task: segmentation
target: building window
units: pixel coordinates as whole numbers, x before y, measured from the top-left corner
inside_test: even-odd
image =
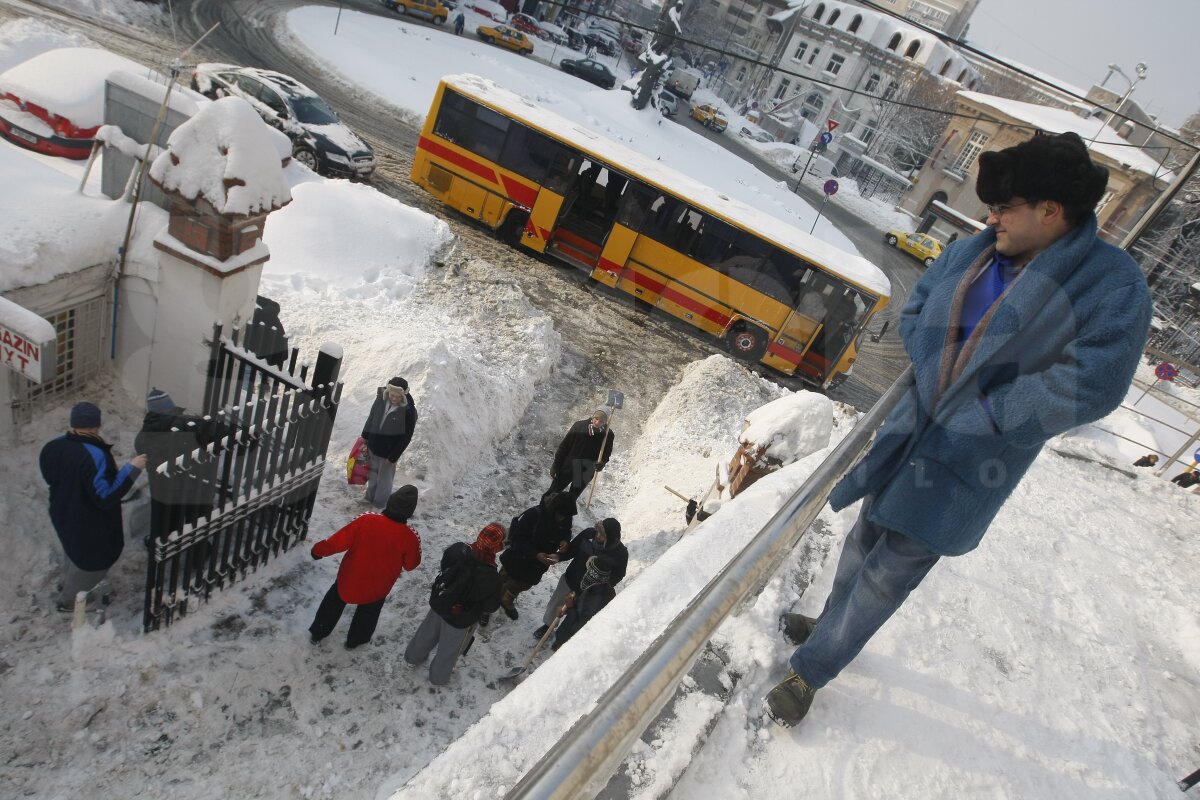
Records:
[[[901,39],[901,34],[896,32],[891,38],[887,46],[887,50],[895,51],[898,47],[900,43]]]
[[[849,33],[857,32],[861,24],[862,20],[862,15],[856,15],[852,20],[850,24],[847,29]]]
[[[872,119],[858,132],[858,138],[865,144],[869,144],[874,137],[878,123],[877,119]]]
[[[827,23],[829,26],[833,26],[834,24],[840,16],[840,10],[834,10],[831,14]]]
[[[802,61],[808,48],[808,42],[801,41],[797,45],[792,58],[797,61]]]
[[[812,120],[818,117],[824,104],[824,100],[819,93],[813,92],[807,97],[801,110],[801,116],[806,119]]]
[[[913,41],[909,46],[904,57],[912,59],[916,57],[920,49],[920,41]]]
[[[776,100],[781,100],[785,95],[790,86],[790,79],[783,79],[779,85],[773,97]]]
[[[824,72],[837,76],[845,62],[845,58],[841,55],[836,53],[831,55]]]
[[[742,66],[739,70],[737,75],[735,79],[736,82],[742,82],[746,78],[747,72],[747,66]]]
[[[945,77],[950,69],[951,64],[951,60],[948,59],[943,65],[943,66],[939,73],[940,76]]]
[[[871,74],[863,90],[868,93],[873,93],[877,88],[881,80],[881,76],[878,74]]]
[[[825,6],[824,3],[820,3],[816,8],[813,14],[813,19],[818,21],[821,20],[825,10]]]
[[[887,101],[893,98],[898,91],[899,87],[895,81],[890,81],[882,96],[883,101]]]
[[[969,139],[963,147],[951,168],[953,172],[964,175],[971,167],[989,139],[988,135],[976,130],[971,133]]]
[[[965,67],[959,74],[956,81],[961,84],[964,80],[967,75]]]
[[[820,53],[820,47],[815,47],[812,52],[807,63],[810,67],[813,64]]]

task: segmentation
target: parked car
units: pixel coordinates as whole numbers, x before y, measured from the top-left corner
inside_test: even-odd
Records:
[[[492,0],[467,0],[467,8],[472,10],[481,15],[498,22],[504,22],[508,16],[508,10],[501,4]]]
[[[544,39],[548,38],[538,21],[531,16],[521,13],[515,13],[511,15],[510,24],[525,33]]]
[[[658,98],[658,109],[663,116],[674,116],[678,110],[678,98],[669,91],[664,89],[660,91]]]
[[[811,159],[806,156],[801,157],[808,165],[806,174],[814,176],[818,178],[835,178],[839,177],[839,173],[835,165],[831,159],[821,155],[813,155]]]
[[[926,234],[920,233],[909,233],[894,229],[887,232],[884,238],[886,243],[912,255],[923,262],[926,267],[931,266],[942,253],[944,246],[940,241]]]
[[[768,132],[755,124],[747,122],[741,126],[738,132],[739,137],[753,140],[758,142],[767,143],[775,141],[775,138]]]
[[[544,38],[553,43],[559,45],[567,45],[569,41],[568,35],[566,30],[558,25],[546,22],[538,22],[544,34]]]
[[[411,14],[415,16],[427,18],[437,24],[445,23],[449,14],[447,7],[439,0],[381,0],[382,5],[400,14]]]
[[[727,127],[727,121],[716,107],[710,104],[700,104],[692,107],[691,112],[691,117],[698,121],[706,127],[718,132],[723,132]]]
[[[560,63],[560,68],[565,72],[607,89],[612,89],[616,82],[616,77],[606,65],[592,59],[584,58],[582,59],[563,59]]]
[[[225,96],[235,96],[246,100],[267,123],[279,129],[293,141],[293,159],[321,174],[367,180],[376,169],[376,157],[371,147],[341,121],[338,116],[315,92],[289,76],[269,70],[216,63],[202,63],[195,67],[190,81],[193,89],[213,99]]]
[[[481,26],[477,28],[477,34],[483,41],[527,55],[532,54],[534,49],[534,44],[524,33],[507,25],[499,24],[494,26]]]

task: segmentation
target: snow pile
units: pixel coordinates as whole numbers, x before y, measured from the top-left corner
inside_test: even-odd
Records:
[[[56,48],[81,48],[93,44],[84,36],[77,33],[68,33],[34,18],[26,17],[11,20],[0,25],[0,73],[35,56]]]
[[[54,49],[36,55],[4,72],[0,77],[0,93],[9,93],[68,119],[79,128],[92,128],[102,124],[104,99],[103,80],[109,73],[122,70],[142,75],[148,71],[144,66],[109,51],[93,48],[71,47]]]
[[[291,202],[291,193],[282,173],[281,161],[290,156],[291,144],[287,136],[266,125],[249,104],[239,98],[227,97],[206,106],[171,134],[167,151],[154,160],[150,170],[150,178],[166,192],[178,194],[192,202],[202,196],[220,213],[232,215],[250,215],[270,212]]]
[[[785,465],[828,447],[833,425],[833,403],[827,396],[809,391],[800,391],[782,397],[756,410],[746,418],[746,425],[738,438],[739,442],[763,449],[762,457],[776,460]]]
[[[37,345],[56,340],[56,332],[53,324],[29,310],[0,296],[0,326],[20,336],[27,342]],[[10,340],[6,331],[0,344],[4,345],[4,350],[23,347],[20,343]]]

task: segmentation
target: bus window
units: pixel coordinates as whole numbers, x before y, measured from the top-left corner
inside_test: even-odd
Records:
[[[725,260],[732,242],[738,231],[732,226],[713,216],[703,215],[700,227],[699,235],[695,238],[689,255],[705,264],[713,266]]]
[[[669,234],[672,229],[672,223],[677,219],[681,207],[686,208],[682,201],[672,196],[660,194],[651,204],[646,226],[642,231],[661,243],[670,244]]]
[[[641,230],[650,214],[652,203],[660,196],[648,186],[636,181],[629,181],[629,187],[624,193],[616,214],[616,222],[635,231]]]
[[[664,243],[684,253],[690,253],[692,244],[698,234],[703,218],[703,213],[689,207],[685,204],[680,203],[669,224]]]
[[[510,123],[509,119],[490,109],[447,89],[433,130],[435,134],[492,161],[498,160]]]
[[[778,301],[790,306],[794,304],[799,283],[805,272],[807,266],[803,260],[789,252],[779,248],[774,248],[768,254],[763,263],[759,278],[752,283],[754,288]]]
[[[536,182],[548,186],[551,182],[550,175],[557,170],[564,171],[570,160],[570,150],[546,136],[523,125],[513,124],[510,128],[499,161],[500,165]]]
[[[758,237],[743,231],[732,229],[735,236],[722,259],[710,265],[722,273],[744,284],[755,286],[761,275],[763,262],[771,247],[768,243]]]

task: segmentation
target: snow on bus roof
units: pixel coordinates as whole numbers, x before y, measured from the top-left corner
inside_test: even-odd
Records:
[[[726,195],[658,161],[651,159],[624,145],[604,137],[527,100],[487,79],[468,74],[443,76],[443,83],[463,93],[516,116],[550,132],[602,161],[637,173],[639,178],[681,197],[742,226],[812,262],[825,266],[872,293],[890,296],[890,281],[878,267],[860,256],[846,252],[816,238],[798,228]]]

